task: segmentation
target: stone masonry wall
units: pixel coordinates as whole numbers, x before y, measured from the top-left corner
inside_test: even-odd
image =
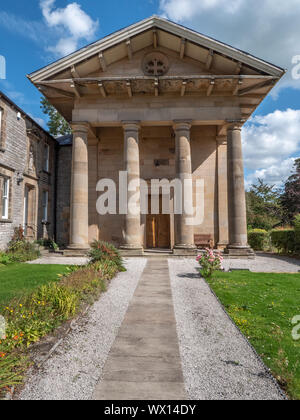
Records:
[[[1,137],[0,160],[0,249],[5,249],[13,234],[15,227],[23,226],[24,220],[24,198],[25,184],[35,189],[33,211],[34,220],[31,220],[32,227],[29,239],[37,239],[45,234],[41,221],[42,217],[42,190],[49,190],[49,195],[48,218],[50,223],[47,229],[49,229],[49,236],[52,236],[54,231],[54,207],[55,201],[54,197],[55,173],[55,155],[56,143],[54,139],[43,130],[28,117],[3,97],[0,96],[0,107],[3,111],[3,116]],[[9,208],[9,215],[8,220],[2,220],[2,187],[4,177],[8,177],[10,181]],[[43,152],[45,143],[49,144],[50,148],[50,161],[49,172],[43,172],[44,160]],[[29,168],[30,150],[30,145],[32,145],[32,170]]]

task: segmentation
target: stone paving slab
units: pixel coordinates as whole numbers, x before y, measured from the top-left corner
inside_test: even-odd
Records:
[[[142,401],[151,400],[183,400],[187,399],[186,394],[182,385],[182,382],[154,382],[146,381],[148,382],[124,381],[112,381],[106,380],[103,386],[98,388],[93,396],[98,400],[133,400],[144,400]]]
[[[130,304],[127,313],[108,357],[104,370],[103,378],[96,387],[93,398],[97,400],[177,400],[186,399],[178,342],[168,267],[168,262],[166,258],[153,260],[149,259],[141,279]]]

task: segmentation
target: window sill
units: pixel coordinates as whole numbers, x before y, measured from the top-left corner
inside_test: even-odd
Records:
[[[50,176],[51,176],[51,173],[48,171],[44,169],[43,168],[42,172]]]
[[[14,222],[10,219],[1,219],[0,217],[0,223],[5,223],[10,224]]]

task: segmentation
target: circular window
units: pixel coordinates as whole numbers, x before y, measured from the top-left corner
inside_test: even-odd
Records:
[[[146,76],[161,76],[165,74],[166,74],[169,69],[169,63],[167,58],[164,54],[157,52],[152,52],[154,53],[147,54],[144,59],[143,62],[143,70]]]

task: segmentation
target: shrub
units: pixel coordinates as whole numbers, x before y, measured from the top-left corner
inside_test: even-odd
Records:
[[[37,244],[44,247],[51,249],[49,250],[57,251],[59,248],[58,244],[52,239],[48,239],[50,238],[46,239],[40,239],[36,241]]]
[[[270,247],[269,246],[269,234],[266,230],[260,229],[253,229],[248,232],[248,242],[251,247],[252,248],[257,251],[261,251],[265,250]]]
[[[300,214],[299,214],[295,216],[294,220],[295,238],[295,252],[299,253],[300,251]]]
[[[215,255],[213,251],[209,249],[206,249],[204,254],[203,255],[199,255],[196,260],[197,260],[201,267],[200,270],[201,275],[205,278],[212,278],[215,271],[221,270],[222,268],[222,263],[223,259],[220,252],[216,255]]]
[[[3,265],[7,265],[11,263],[12,263],[12,261],[9,255],[3,252],[0,252],[0,266]]]
[[[295,231],[292,229],[282,229],[280,230],[273,230],[271,233],[271,238],[273,245],[277,248],[278,252],[291,253],[295,252]]]
[[[123,262],[119,252],[115,246],[109,243],[95,240],[95,241],[91,243],[91,249],[89,252],[89,256],[91,260],[91,263],[107,261],[109,261],[113,262],[117,266],[119,270],[122,270],[123,266]]]
[[[24,262],[33,260],[39,257],[40,253],[35,244],[30,242],[26,241],[23,234],[23,230],[20,226],[19,228],[15,228],[13,237],[9,243],[6,253],[9,257],[11,262]]]

